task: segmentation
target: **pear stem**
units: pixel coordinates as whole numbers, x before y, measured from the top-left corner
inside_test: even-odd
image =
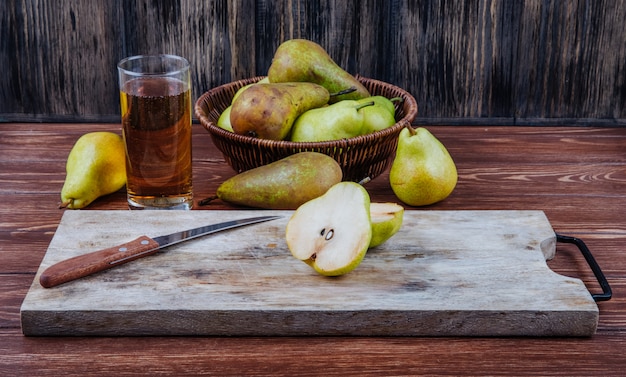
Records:
[[[335,93],[330,93],[330,97],[334,97],[339,96],[345,94],[351,93],[355,91],[356,91],[356,87],[352,87],[345,89]]]
[[[412,136],[416,134],[417,132],[415,128],[414,129],[410,123],[407,123],[405,127],[408,129],[411,135]]]
[[[370,178],[369,176],[364,178],[357,183],[360,185],[364,185],[371,181],[371,176]]]
[[[216,199],[218,199],[218,197],[217,195],[213,195],[199,201],[198,204],[201,206],[207,205],[212,201]]]
[[[71,204],[71,200],[67,200],[59,204],[58,208],[61,209],[65,209]]]
[[[376,105],[375,104],[374,100],[369,102],[363,103],[356,106],[355,108],[357,111],[365,107]]]

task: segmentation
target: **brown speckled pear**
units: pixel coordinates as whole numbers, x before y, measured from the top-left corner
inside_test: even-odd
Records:
[[[322,195],[331,187],[342,180],[342,171],[338,163],[327,155],[315,152],[301,152],[271,163],[243,172],[228,179],[219,186],[216,193],[216,197],[224,201],[234,204],[251,207],[269,209],[295,209],[306,202]]]
[[[282,140],[287,137],[296,118],[307,110],[323,106],[328,103],[330,96],[329,92],[323,87],[313,83],[298,82],[296,83],[260,83],[251,86],[244,91],[233,101],[230,116],[230,121],[233,131],[238,134],[261,138],[261,139]]]
[[[268,72],[269,82],[314,82],[324,87],[331,93],[337,93],[353,87],[356,91],[346,94],[332,97],[330,101],[332,103],[347,99],[357,100],[371,95],[368,90],[353,75],[346,71],[333,60],[322,46],[312,41],[304,39],[294,39],[283,42],[277,49]]]

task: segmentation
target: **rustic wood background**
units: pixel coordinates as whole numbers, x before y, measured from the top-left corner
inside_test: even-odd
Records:
[[[418,122],[427,124],[582,125],[626,126],[626,35],[623,28],[626,12],[625,1],[570,0],[457,0],[387,1],[365,0],[233,0],[196,1],[190,0],[111,0],[107,1],[69,0],[3,0],[0,4],[0,121],[119,122],[119,106],[116,63],[124,57],[137,54],[170,53],[185,56],[192,64],[194,98],[214,86],[238,79],[266,74],[275,48],[283,41],[292,38],[306,38],[319,42],[340,65],[350,72],[392,83],[406,89],[414,95],[419,104]]]

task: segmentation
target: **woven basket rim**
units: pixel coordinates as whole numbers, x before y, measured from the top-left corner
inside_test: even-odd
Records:
[[[261,80],[267,76],[257,76],[255,77],[238,80],[215,87],[204,93],[198,98],[195,104],[195,113],[200,122],[206,130],[212,133],[239,143],[247,143],[269,148],[280,148],[295,149],[314,148],[321,149],[325,148],[346,147],[353,145],[366,144],[399,132],[399,129],[411,124],[417,115],[418,107],[415,98],[409,93],[403,89],[391,84],[378,80],[360,76],[356,76],[360,83],[378,85],[399,92],[404,102],[402,106],[408,109],[402,118],[397,121],[393,126],[368,134],[345,139],[314,142],[298,142],[287,140],[276,140],[256,138],[246,135],[237,134],[219,127],[212,121],[208,117],[202,105],[206,99],[233,87],[240,87]]]

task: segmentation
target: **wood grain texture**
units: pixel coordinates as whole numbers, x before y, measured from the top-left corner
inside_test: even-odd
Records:
[[[0,107],[0,121],[119,121],[116,63],[124,57],[137,54],[170,53],[184,56],[191,62],[194,98],[211,88],[239,79],[266,74],[275,50],[282,41],[293,38],[307,38],[320,43],[347,72],[385,81],[401,87],[413,94],[421,108],[416,122],[428,124],[555,125],[560,124],[626,126],[626,34],[622,32],[622,20],[626,18],[626,4],[623,0],[603,2],[589,0],[561,1],[554,0],[506,1],[479,0],[465,1],[339,1],[281,0],[193,1],[189,0],[149,1],[114,0],[104,3],[62,0],[53,3],[30,0],[4,2],[0,8]]]
[[[554,127],[434,126],[429,128],[451,152],[459,168],[460,179],[456,190],[447,200],[420,210],[527,209],[544,211],[555,231],[583,239],[595,256],[610,282],[615,294],[610,301],[598,303],[599,321],[596,334],[588,339],[570,338],[508,338],[286,337],[235,338],[223,337],[186,337],[110,338],[105,337],[29,338],[21,334],[19,309],[63,214],[57,207],[64,176],[65,160],[73,143],[85,132],[96,130],[119,131],[119,124],[64,123],[0,123],[0,354],[0,375],[41,375],[93,376],[179,375],[293,375],[364,376],[397,375],[490,375],[619,376],[626,367],[626,276],[624,204],[626,200],[626,130],[622,128],[593,128],[564,123]],[[198,199],[210,195],[224,179],[233,175],[201,126],[194,125],[194,186]],[[548,265],[558,273],[582,279],[590,290],[599,289],[582,256],[574,247],[558,246],[556,257]],[[96,200],[88,210],[119,210],[127,208],[123,191]],[[395,200],[384,174],[365,186],[376,201]],[[218,201],[196,210],[229,210],[237,208]]]
[[[22,329],[26,336],[104,335],[113,336],[162,335],[283,336],[321,335],[403,336],[592,336],[598,324],[598,308],[582,281],[555,274],[544,262],[555,257],[556,243],[554,232],[543,211],[423,211],[406,210],[402,228],[390,240],[368,251],[366,257],[356,270],[342,277],[321,277],[308,266],[292,257],[284,241],[284,229],[293,211],[231,211],[219,214],[213,211],[161,212],[139,211],[71,211],[65,213],[39,270],[39,277],[58,267],[57,263],[101,249],[113,258],[118,245],[140,236],[154,237],[205,225],[254,216],[277,215],[281,218],[179,244],[152,257],[50,288],[51,279],[40,280],[36,277],[21,307]]]

